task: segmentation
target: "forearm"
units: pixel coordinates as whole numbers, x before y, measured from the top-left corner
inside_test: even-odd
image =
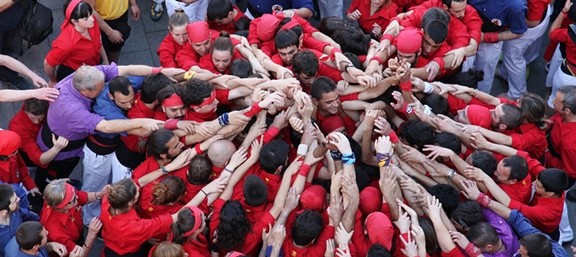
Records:
[[[318,31],[316,31],[311,34],[313,38],[317,39],[324,42],[328,43],[333,46],[337,46],[338,45],[333,39],[322,33]]]
[[[121,76],[147,76],[152,74],[155,72],[153,72],[155,67],[148,66],[146,65],[120,65],[122,66],[118,66],[118,75]]]
[[[61,150],[61,149],[54,147],[53,147],[41,154],[39,160],[41,164],[46,165],[52,161]]]
[[[0,102],[13,102],[22,101],[27,99],[34,98],[34,94],[35,90],[20,90],[2,89],[4,90],[0,90]]]
[[[498,40],[500,41],[504,41],[516,39],[521,37],[524,34],[516,34],[508,30],[501,32],[498,33]]]
[[[491,200],[488,206],[490,210],[491,210],[498,215],[503,218],[507,220],[509,219],[511,211],[511,209],[499,202],[492,200]]]
[[[0,65],[4,66],[9,69],[19,73],[28,76],[26,77],[31,77],[31,74],[34,74],[31,70],[22,63],[19,61],[9,56],[5,55],[0,55]]]
[[[309,9],[305,7],[304,7],[297,9],[293,9],[297,15],[305,19],[310,18],[312,15],[312,11]]]
[[[478,43],[475,39],[471,38],[469,44],[469,45],[464,48],[465,56],[468,57],[473,56],[476,54],[478,47]]]
[[[437,235],[438,243],[443,253],[444,252],[448,252],[454,248],[455,246],[454,242],[452,240],[447,228],[445,226],[440,215],[437,217],[431,218],[432,223],[433,223],[436,234]]]
[[[141,123],[141,119],[117,119],[115,120],[103,120],[98,123],[96,127],[96,130],[100,132],[112,134],[110,133],[119,133],[128,131],[141,128],[142,127]]]
[[[512,156],[517,154],[517,150],[513,148],[506,146],[498,144],[492,143],[488,143],[486,150],[499,153],[506,156]]]
[[[501,203],[507,207],[510,203],[511,199],[509,195],[498,186],[495,181],[490,178],[487,178],[483,180],[483,181],[486,188],[494,198],[497,201]]]
[[[483,136],[490,141],[494,143],[504,145],[511,146],[512,142],[512,137],[509,136],[501,133],[490,130],[484,128],[480,128],[480,131]]]

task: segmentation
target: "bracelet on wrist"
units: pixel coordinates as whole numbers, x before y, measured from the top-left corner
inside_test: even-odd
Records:
[[[201,154],[205,152],[201,149],[200,143],[198,144],[196,144],[194,148],[197,154]]]
[[[208,195],[203,189],[199,190],[206,196]]]
[[[334,151],[332,150],[331,149],[330,153],[333,159],[333,160],[337,161],[338,160],[342,160],[342,155],[339,151],[335,150]]]
[[[354,153],[349,153],[351,154],[342,154],[342,160],[343,164],[350,165],[356,164],[355,163],[356,159]]]
[[[96,193],[95,191],[94,196],[96,200],[101,200],[102,199],[101,195],[99,198],[97,191]]]
[[[163,166],[160,166],[160,168],[163,174],[168,174],[169,173],[167,169]]]
[[[381,167],[385,167],[390,165],[391,159],[391,154],[389,153],[377,153],[376,156],[378,162],[378,166]]]

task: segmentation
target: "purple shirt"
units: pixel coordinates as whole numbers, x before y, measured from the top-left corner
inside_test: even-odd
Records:
[[[518,250],[520,246],[519,241],[511,227],[504,219],[492,211],[486,208],[482,208],[482,214],[484,218],[496,231],[504,246],[506,250],[502,252],[492,253],[481,253],[486,257],[508,257],[513,256]]]
[[[47,123],[52,132],[58,136],[62,136],[71,141],[85,139],[91,134],[95,133],[97,124],[103,120],[103,117],[91,111],[91,105],[93,100],[81,95],[79,91],[74,87],[72,81],[74,73],[61,80],[55,87],[60,90],[60,94],[56,101],[50,104],[47,115]],[[118,67],[113,63],[109,65],[94,66],[99,70],[103,72],[105,76],[105,81],[108,81],[118,76]],[[62,160],[75,157],[82,157],[83,153],[82,147],[69,151],[59,153],[54,160]],[[41,136],[40,132],[36,141],[42,151],[47,151],[48,147],[43,143]]]

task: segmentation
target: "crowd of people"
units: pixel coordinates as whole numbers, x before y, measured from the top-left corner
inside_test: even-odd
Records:
[[[25,101],[0,134],[0,257],[86,257],[92,253],[109,257],[285,256],[294,257],[482,256],[569,257],[562,245],[574,240],[566,202],[576,200],[576,190],[570,190],[576,179],[576,96],[576,8],[571,1],[529,0],[354,0],[341,18],[342,1],[320,1],[322,19],[316,28],[307,20],[315,14],[312,0],[251,0],[243,5],[229,0],[166,0],[169,32],[156,50],[162,66],[117,65],[121,50],[131,31],[127,17],[141,18],[137,0],[67,0],[64,6],[65,21],[44,60],[45,80],[17,60],[13,50],[4,47],[13,37],[11,23],[0,24],[0,76],[20,77],[9,81],[21,89],[0,91],[0,102]],[[550,62],[546,84],[551,93],[546,97],[526,91],[527,65],[539,57],[545,35],[551,38],[544,57]],[[18,1],[0,2],[0,21],[23,10]],[[508,81],[508,93],[497,96],[491,94],[495,75]],[[163,1],[154,0],[149,14],[158,21],[164,12]],[[69,179],[77,167],[82,168],[82,180]],[[104,246],[98,254],[94,243],[100,239]]]

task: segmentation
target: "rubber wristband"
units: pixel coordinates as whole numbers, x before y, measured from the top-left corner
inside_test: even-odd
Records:
[[[389,135],[389,136],[391,143],[393,143],[394,144],[399,143],[399,139],[397,135],[394,131],[391,131]]]
[[[370,59],[370,63],[372,61],[377,61],[379,65],[383,64],[383,60],[379,57],[378,56],[374,56]]]
[[[299,175],[306,177],[307,177],[309,172],[311,168],[311,166],[307,164],[302,164],[298,172],[298,176]]]
[[[304,144],[299,144],[297,151],[297,154],[300,155],[306,155],[308,151],[309,147],[308,145]]]
[[[342,160],[343,164],[350,165],[351,165],[355,164],[355,160],[356,160],[354,153],[350,153],[352,154],[343,154],[342,156]]]
[[[169,130],[173,130],[178,129],[177,124],[179,120],[177,119],[170,119],[166,121],[164,125],[164,128]]]
[[[200,144],[196,144],[194,148],[197,154],[201,154],[205,152],[201,149]]]
[[[401,82],[399,86],[401,90],[407,92],[411,92],[412,88],[412,85],[410,80],[406,80],[408,81]]]
[[[466,254],[471,257],[477,257],[477,256],[481,255],[481,250],[473,244],[474,243],[469,242],[465,249]]]
[[[377,152],[376,157],[378,161],[378,166],[380,167],[384,167],[389,166],[392,158],[391,157],[390,153],[378,153]]]

